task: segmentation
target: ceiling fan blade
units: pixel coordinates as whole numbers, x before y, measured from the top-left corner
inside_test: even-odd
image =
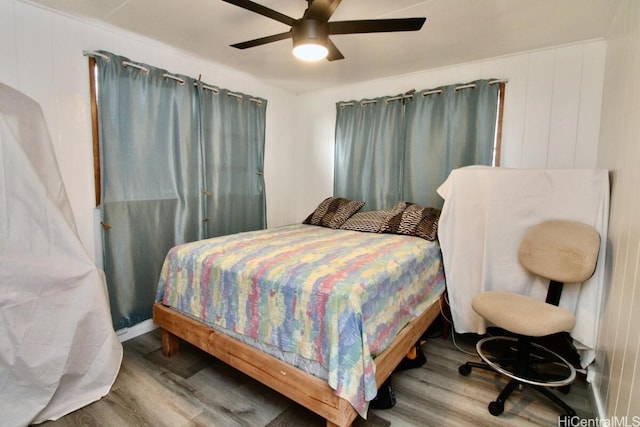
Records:
[[[221,0],[223,1],[272,19],[278,21],[287,25],[292,26],[296,21],[295,19],[274,10],[261,5],[249,0]]]
[[[258,46],[277,41],[292,37],[291,36],[292,32],[288,30],[288,32],[277,34],[256,39],[234,44],[230,46],[232,47],[240,49],[245,49]]]
[[[330,61],[344,59],[343,55],[331,40],[327,39],[327,47],[329,51],[327,56],[327,60]]]
[[[305,12],[303,18],[306,19],[312,19],[321,21],[325,22],[329,20],[342,0],[312,0],[309,6]]]
[[[427,18],[404,18],[402,19],[387,19],[365,20],[339,21],[329,22],[329,34],[333,35],[340,34],[368,33],[383,32],[412,31],[420,30]]]

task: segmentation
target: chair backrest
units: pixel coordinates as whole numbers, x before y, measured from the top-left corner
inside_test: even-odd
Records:
[[[522,266],[532,273],[556,282],[565,283],[582,283],[593,275],[596,266],[600,244],[600,236],[596,229],[590,226],[579,222],[566,220],[549,220],[533,226],[527,230],[521,242],[518,253],[518,259]]]

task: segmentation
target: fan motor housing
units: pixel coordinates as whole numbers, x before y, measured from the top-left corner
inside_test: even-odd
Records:
[[[295,46],[299,44],[315,40],[320,40],[324,45],[328,39],[328,23],[326,22],[310,19],[302,19],[297,21],[292,27],[292,33],[293,45]]]

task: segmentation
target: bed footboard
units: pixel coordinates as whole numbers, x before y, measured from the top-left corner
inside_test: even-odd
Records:
[[[163,354],[168,357],[179,353],[179,340],[183,339],[271,388],[321,416],[327,420],[327,427],[349,427],[358,415],[354,408],[345,400],[338,397],[326,382],[303,371],[285,363],[274,357],[219,332],[210,327],[159,303],[153,305],[153,320],[162,330],[162,340]],[[402,330],[392,345],[375,359],[376,367],[376,382],[379,387],[387,378],[440,312],[440,300],[436,300],[422,315],[411,322]]]
[[[153,320],[162,330],[163,353],[171,355],[176,353],[179,345],[175,343],[178,337],[190,343],[311,410],[327,420],[327,426],[349,427],[358,414],[348,402],[336,396],[328,384],[320,379],[308,374],[250,346],[225,335],[197,321],[160,304],[156,303],[153,308]]]

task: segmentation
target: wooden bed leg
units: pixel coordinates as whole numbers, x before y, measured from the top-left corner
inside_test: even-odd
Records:
[[[166,357],[171,357],[178,354],[179,352],[180,339],[178,337],[164,329],[161,329],[161,336],[163,355]]]

